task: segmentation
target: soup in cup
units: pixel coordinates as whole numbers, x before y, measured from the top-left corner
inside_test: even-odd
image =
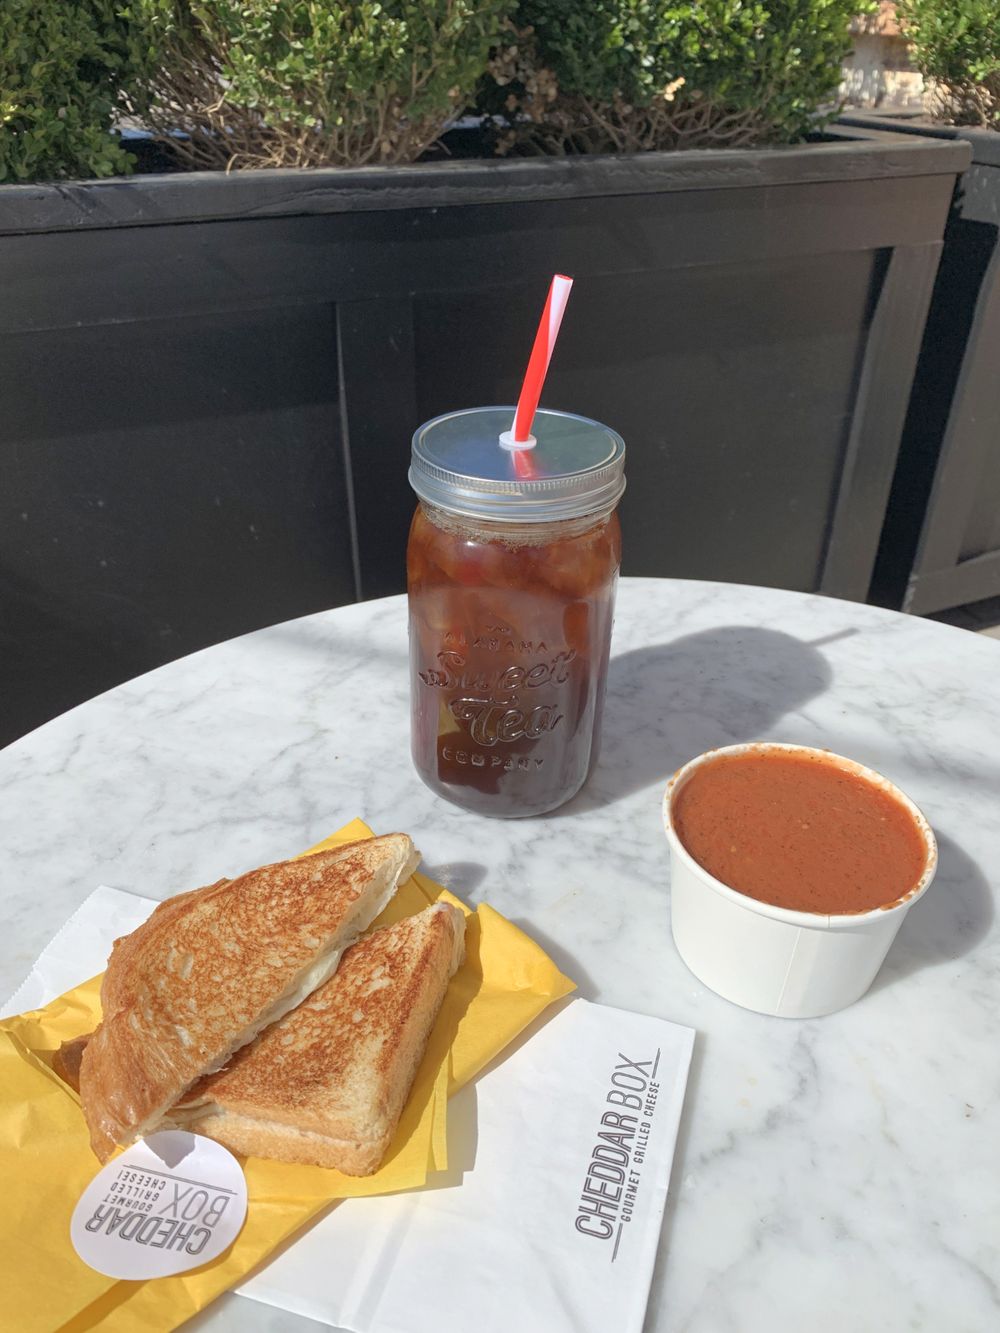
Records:
[[[816,1017],[846,1007],[867,992],[909,908],[929,887],[937,865],[937,847],[929,824],[914,803],[883,776],[849,759],[808,747],[761,741],[710,751],[688,762],[670,781],[664,799],[664,824],[671,851],[671,917],[674,940],[684,962],[699,979],[722,996],[748,1009],[783,1017]]]

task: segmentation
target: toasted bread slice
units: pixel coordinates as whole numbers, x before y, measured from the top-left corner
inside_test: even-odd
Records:
[[[106,1161],[115,1147],[155,1130],[165,1113],[199,1077],[223,1067],[233,1053],[291,1010],[333,974],[342,955],[375,918],[419,860],[408,835],[392,834],[260,869],[166,901],[134,933],[116,941],[101,988],[103,1020],[84,1051],[80,1067],[80,1094],[95,1153]]]
[[[238,1052],[226,1069],[202,1079],[168,1116],[168,1123],[214,1137],[234,1152],[331,1167],[352,1175],[368,1175],[378,1168],[394,1134],[449,981],[464,957],[464,915],[455,907],[441,903],[368,935],[346,952],[336,975],[292,1012],[260,1034],[254,1043]]]

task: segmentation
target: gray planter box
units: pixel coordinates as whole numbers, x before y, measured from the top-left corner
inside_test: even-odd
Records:
[[[847,130],[816,145],[751,152],[695,152],[624,158],[451,163],[397,169],[151,177],[97,183],[0,187],[0,363],[5,371],[0,446],[0,623],[20,652],[0,655],[0,739],[12,737],[82,699],[168,659],[267,623],[404,588],[403,555],[413,500],[405,478],[414,424],[453,407],[514,400],[547,281],[559,269],[578,279],[544,401],[609,421],[629,442],[625,572],[743,581],[866,598],[954,179],[969,161],[967,145]]]
[[[945,246],[929,313],[875,575],[878,600],[917,613],[928,613],[1000,594],[1000,224],[1000,133],[952,127],[888,115],[844,117],[844,124],[893,128],[935,142],[966,142],[972,149],[972,165],[958,184],[945,235]]]

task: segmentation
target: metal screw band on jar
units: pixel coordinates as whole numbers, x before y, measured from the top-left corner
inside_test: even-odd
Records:
[[[538,408],[533,425],[534,446],[520,451],[498,446],[512,419],[514,407],[489,407],[449,413],[424,424],[413,437],[410,482],[420,499],[442,510],[471,517],[513,523],[535,523],[575,518],[611,510],[623,494],[625,445],[620,436],[603,424],[574,414]]]

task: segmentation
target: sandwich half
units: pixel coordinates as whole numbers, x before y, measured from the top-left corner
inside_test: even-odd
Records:
[[[379,914],[420,859],[406,834],[391,834],[260,869],[165,901],[134,933],[116,941],[101,987],[103,1020],[83,1051],[79,1072],[80,1095],[96,1155],[106,1161],[117,1144],[127,1144],[159,1127],[166,1112],[203,1076],[223,1068],[236,1052],[297,1006],[333,975],[343,954]]]
[[[454,906],[439,904],[370,934],[346,952],[336,975],[294,1010],[237,1053],[226,1068],[201,1080],[170,1113],[166,1123],[210,1136],[237,1153],[335,1168],[350,1175],[369,1175],[378,1168],[393,1137],[450,979],[464,958],[465,916]]]

